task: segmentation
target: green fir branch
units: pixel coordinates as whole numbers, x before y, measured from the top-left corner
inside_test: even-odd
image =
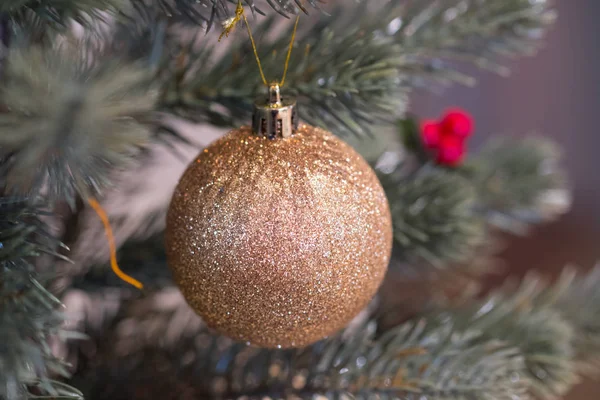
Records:
[[[297,96],[304,120],[311,124],[321,126],[341,135],[350,133],[360,135],[370,133],[377,126],[401,116],[406,108],[406,96],[411,88],[431,81],[439,83],[472,83],[471,78],[457,71],[453,64],[447,64],[445,60],[458,60],[471,62],[478,66],[504,72],[495,61],[500,57],[528,54],[539,44],[539,39],[553,20],[554,13],[548,1],[531,2],[526,0],[442,1],[405,1],[395,0],[374,11],[368,10],[365,4],[354,7],[336,8],[330,18],[323,18],[297,40],[284,93]],[[163,108],[183,117],[219,125],[234,126],[248,122],[253,98],[264,91],[245,39],[233,45],[226,55],[215,61],[214,47],[190,42],[181,48],[181,56],[168,73],[162,100]],[[271,42],[258,41],[266,75],[270,79],[280,78],[291,27]],[[256,38],[272,35],[273,18],[268,18],[254,29]]]
[[[582,273],[571,267],[565,269],[557,281],[546,289],[542,291],[541,295],[536,296],[536,302],[543,304],[548,304],[560,313],[563,319],[567,321],[574,330],[574,336],[572,344],[576,366],[581,373],[595,377],[599,375],[600,367],[600,266],[597,266],[587,273]],[[536,280],[535,276],[531,276],[526,279],[531,282]]]
[[[453,67],[443,63],[444,60],[472,63],[480,68],[491,70],[505,76],[509,70],[497,61],[502,58],[533,54],[539,47],[546,30],[556,19],[556,13],[552,6],[553,0],[530,1],[526,0],[409,0],[401,18],[394,20],[394,25],[388,26],[400,40],[408,58],[427,59],[431,60],[430,69],[443,71]],[[455,80],[451,74],[444,81]],[[442,74],[434,74],[435,79]]]
[[[140,13],[145,14],[149,9],[157,13],[160,18],[169,19],[170,23],[181,24],[185,26],[199,26],[204,28],[207,32],[213,28],[220,30],[223,22],[232,17],[237,1],[231,0],[130,0],[131,7],[124,14],[135,19]],[[243,3],[252,14],[267,15],[266,8],[288,18],[301,12],[308,14],[309,8],[319,9],[319,0],[309,0],[305,2],[300,0],[268,0],[264,1],[244,0]]]
[[[102,19],[104,12],[114,13],[123,5],[126,0],[11,0],[0,3],[0,14],[7,16],[13,25],[12,29],[22,29],[26,31],[32,26],[48,28],[59,31],[63,31],[69,27],[69,23],[74,21],[86,27],[90,27],[95,20]]]
[[[401,179],[393,179],[393,175],[379,175],[390,204],[394,230],[395,244],[399,254],[405,261],[420,263],[425,262],[430,265],[441,268],[466,262],[472,258],[485,242],[486,236],[484,221],[475,211],[477,194],[471,182],[456,173],[430,165],[426,165],[413,174]]]
[[[524,356],[527,376],[531,384],[530,390],[540,399],[555,399],[565,394],[578,380],[573,361],[574,355],[572,345],[575,333],[570,324],[556,311],[548,307],[529,303],[530,286],[524,284],[515,294],[507,293],[496,293],[474,308],[469,308],[453,313],[454,319],[458,321],[460,327],[476,330],[487,340],[496,339],[504,341],[514,347],[518,347]]]
[[[571,197],[565,173],[560,164],[560,154],[559,147],[548,139],[540,137],[526,137],[524,138],[504,138],[492,141],[481,151],[467,167],[466,172],[477,188],[480,210],[489,222],[498,228],[516,233],[524,233],[528,225],[551,221],[570,209]]]
[[[138,19],[139,15],[145,14],[149,12],[155,13],[159,18],[165,19],[169,19],[171,23],[177,23],[187,25],[206,27],[208,31],[216,21],[218,23],[225,20],[231,16],[231,2],[224,0],[130,0],[130,8],[124,12],[126,16],[133,19]]]
[[[472,307],[450,311],[451,318],[456,322],[458,329],[471,329],[480,333],[482,338],[487,340],[498,339],[520,349],[524,357],[527,377],[531,384],[531,391],[540,399],[555,399],[564,395],[575,384],[579,382],[581,374],[597,376],[600,371],[600,326],[597,321],[600,314],[600,268],[596,267],[589,273],[576,273],[574,269],[566,268],[559,279],[554,284],[549,284],[534,273],[529,275],[519,284],[510,283]]]
[[[151,140],[153,134],[144,123],[150,121],[155,105],[155,93],[151,89],[151,75],[145,67],[132,63],[123,63],[115,59],[105,59],[100,52],[90,55],[89,42],[82,41],[42,48],[36,46],[12,49],[8,56],[0,88],[0,101],[5,109],[0,115],[0,158],[4,160],[0,168],[1,184],[14,194],[36,194],[45,186],[49,201],[64,200],[73,206],[78,195],[84,198],[94,195],[110,184],[110,173],[129,164]],[[93,57],[102,58],[100,62]]]
[[[48,232],[39,218],[45,212],[23,200],[4,197],[0,202],[0,399],[19,399],[44,395],[74,399],[82,398],[81,393],[73,388],[52,380],[52,376],[68,377],[66,366],[63,362],[53,356],[48,341],[53,336],[65,336],[61,328],[64,318],[58,309],[62,303],[48,291],[47,287],[55,277],[50,271],[42,274],[37,273],[32,263],[35,258],[45,254],[61,257],[54,252],[59,243]]]

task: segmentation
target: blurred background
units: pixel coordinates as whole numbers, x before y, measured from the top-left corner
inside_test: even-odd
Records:
[[[474,89],[456,87],[445,92],[442,96],[420,95],[414,96],[413,111],[421,117],[438,117],[448,106],[461,106],[472,113],[477,125],[471,148],[477,148],[488,136],[501,134],[518,135],[537,133],[550,137],[564,148],[564,162],[569,172],[574,191],[574,201],[572,211],[556,223],[542,226],[529,237],[511,239],[503,256],[513,273],[520,274],[529,269],[535,269],[553,276],[566,264],[574,264],[587,269],[600,260],[600,163],[598,157],[600,146],[600,36],[600,0],[577,0],[573,1],[556,1],[559,12],[558,22],[547,38],[545,48],[536,57],[520,59],[511,65],[512,74],[508,80],[491,74],[477,74],[480,84]],[[576,387],[566,399],[571,400],[595,399],[600,388],[600,383],[587,382]]]

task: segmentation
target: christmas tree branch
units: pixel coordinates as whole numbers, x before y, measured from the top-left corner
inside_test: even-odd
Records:
[[[574,384],[578,383],[581,373],[596,376],[600,368],[600,330],[597,320],[600,310],[600,290],[598,284],[600,277],[600,268],[596,267],[593,271],[587,274],[578,274],[571,268],[566,268],[556,283],[549,285],[536,274],[530,274],[516,288],[513,283],[494,293],[477,305],[460,310],[450,311],[451,317],[460,329],[471,329],[481,333],[485,340],[499,339],[519,348],[525,358],[526,372],[531,383],[531,390],[538,397],[544,399],[555,399],[565,394]]]
[[[529,224],[533,224],[550,221],[563,214],[570,208],[571,196],[565,173],[560,165],[560,153],[558,145],[545,138],[532,136],[523,138],[504,138],[491,141],[482,150],[466,167],[465,172],[477,188],[479,200],[478,209],[493,226],[515,233],[524,233]]]
[[[135,15],[141,11],[146,12],[151,9],[163,16],[169,18],[173,23],[191,26],[202,26],[207,32],[212,28],[221,29],[221,24],[233,15],[233,10],[237,1],[229,0],[130,0],[132,8],[124,13],[136,19]],[[287,18],[300,12],[307,14],[310,8],[318,9],[320,0],[309,0],[305,2],[301,0],[268,0],[264,1],[244,0],[243,2],[252,14],[266,15],[267,11],[274,11]]]
[[[17,29],[25,31],[31,30],[34,25],[37,28],[47,28],[60,31],[66,30],[69,26],[70,22],[76,22],[89,28],[92,22],[97,19],[101,20],[103,16],[103,12],[116,12],[119,6],[121,7],[126,0],[17,0],[11,0],[0,3],[0,13],[6,15],[13,26],[13,29]]]
[[[411,1],[407,3],[396,0],[374,11],[367,11],[365,6],[335,9],[331,18],[323,18],[305,34],[301,34],[293,54],[285,92],[297,96],[306,122],[327,128],[339,134],[350,133],[361,135],[370,132],[374,125],[386,122],[403,113],[406,107],[406,95],[411,87],[420,86],[426,82],[449,83],[453,82],[472,83],[471,79],[459,72],[444,60],[462,60],[503,73],[495,60],[501,56],[528,54],[539,45],[539,39],[555,15],[547,1],[533,3],[525,0],[445,1]],[[204,120],[221,125],[235,125],[249,120],[252,98],[262,90],[257,71],[244,40],[238,40],[224,56],[215,61],[211,46],[191,43],[180,48],[181,57],[171,67],[163,93],[162,106],[175,114],[194,120]],[[266,75],[272,79],[281,75],[284,51],[291,33],[288,29],[270,43],[261,43],[260,50]],[[273,19],[269,18],[256,29],[256,37],[272,34]]]
[[[453,264],[455,265],[469,261],[487,240],[484,221],[480,216],[473,212],[477,199],[475,188],[468,180],[453,172],[430,165],[426,165],[414,173],[402,179],[395,179],[394,174],[380,174],[380,179],[388,197],[392,216],[396,248],[404,260],[419,263],[424,261],[428,264],[440,268]]]
[[[577,273],[575,268],[566,268],[561,275],[557,282],[544,292],[540,302],[544,302],[550,305],[559,312],[562,317],[573,328],[574,334],[572,345],[577,369],[586,375],[597,376],[600,369],[600,325],[598,317],[600,312],[600,266],[596,266],[593,270],[586,274]]]
[[[52,380],[52,376],[68,376],[64,363],[53,356],[48,342],[51,336],[68,336],[60,329],[64,319],[57,309],[61,304],[46,288],[54,278],[52,271],[37,273],[31,261],[45,254],[61,257],[54,251],[59,244],[46,230],[42,222],[37,219],[45,212],[22,200],[3,197],[0,201],[0,299],[0,399],[21,399],[29,396],[48,395],[60,398],[81,398],[81,393],[73,388]]]
[[[391,28],[397,31],[392,34],[400,39],[408,58],[414,57],[432,60],[431,68],[444,70],[449,66],[439,62],[443,60],[452,60],[472,63],[481,68],[488,69],[500,74],[507,74],[508,70],[496,61],[501,58],[532,54],[538,49],[545,30],[556,19],[556,12],[551,8],[552,0],[544,0],[532,2],[527,0],[503,0],[465,1],[455,0],[446,1],[434,0],[408,1],[401,20],[395,20]]]
[[[468,327],[482,334],[482,338],[502,340],[513,346],[518,347],[524,356],[526,368],[525,372],[530,381],[532,392],[542,399],[553,399],[561,396],[578,381],[573,364],[572,342],[574,337],[574,330],[556,311],[544,305],[535,305],[527,303],[529,284],[524,284],[516,294],[498,293],[490,297],[475,307],[453,312],[452,317],[463,328]]]
[[[50,201],[63,200],[74,206],[77,196],[87,199],[90,195],[94,195],[110,183],[110,173],[116,168],[124,168],[149,142],[153,134],[142,124],[150,120],[155,104],[148,71],[142,66],[110,59],[97,60],[102,54],[92,52],[86,40],[43,48],[35,46],[23,49],[13,49],[8,56],[0,89],[0,101],[7,108],[0,116],[0,159],[4,160],[0,168],[3,185],[14,194],[36,194],[44,185],[47,189],[47,196]]]

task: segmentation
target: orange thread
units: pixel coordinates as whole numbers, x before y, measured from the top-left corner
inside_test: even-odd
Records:
[[[117,262],[116,249],[115,243],[111,227],[107,216],[105,212],[98,202],[94,198],[89,198],[88,202],[97,214],[103,223],[109,246],[111,267],[113,271],[119,278],[137,288],[142,290],[143,286],[142,283],[126,274],[120,269]]]

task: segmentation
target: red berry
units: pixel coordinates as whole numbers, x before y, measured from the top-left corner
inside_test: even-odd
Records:
[[[438,164],[452,167],[460,164],[463,160],[466,153],[463,139],[458,137],[445,137],[440,141],[440,145],[436,160]]]
[[[441,123],[441,127],[444,135],[451,135],[466,138],[472,134],[474,124],[472,118],[468,113],[460,109],[455,108],[447,111]]]
[[[422,133],[422,140],[426,148],[430,149],[434,149],[438,147],[440,142],[440,124],[433,120],[427,120],[422,123],[421,131]]]

